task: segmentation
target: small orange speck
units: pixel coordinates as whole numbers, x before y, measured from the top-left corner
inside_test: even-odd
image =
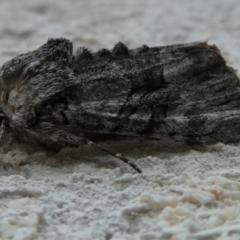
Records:
[[[222,193],[215,189],[212,189],[211,192],[216,198],[217,199],[221,198],[222,197]]]

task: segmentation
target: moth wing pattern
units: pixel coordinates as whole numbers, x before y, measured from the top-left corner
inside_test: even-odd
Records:
[[[129,51],[124,44],[118,43],[111,51],[104,49],[85,58],[79,55],[75,58],[82,60],[76,61],[73,68],[76,75],[80,77],[83,91],[82,96],[83,101],[79,105],[81,120],[77,123],[84,126],[85,134],[90,136],[104,134],[110,135],[137,136],[142,136],[159,139],[172,139],[192,143],[208,143],[220,141],[225,142],[238,141],[240,136],[235,133],[240,131],[237,126],[231,129],[232,124],[238,121],[239,93],[239,80],[234,70],[227,67],[225,62],[216,46],[211,46],[204,42],[197,42],[193,43],[173,45],[169,46],[150,48],[146,46]],[[233,133],[226,136],[226,131]]]
[[[85,48],[79,48],[74,56],[72,43],[68,39],[60,38],[58,39],[49,39],[46,43],[36,50],[25,54],[21,54],[4,64],[0,71],[1,84],[0,88],[1,94],[0,107],[6,121],[20,141],[29,142],[48,148],[60,149],[66,146],[76,146],[85,139],[91,140],[118,135],[136,137],[140,136],[158,139],[171,139],[191,143],[232,142],[239,141],[240,127],[236,124],[239,120],[239,80],[234,70],[228,67],[216,46],[209,45],[205,42],[196,42],[185,44],[180,44],[151,48],[145,45],[139,48],[130,50],[125,44],[119,42],[112,50],[102,49],[94,53]]]

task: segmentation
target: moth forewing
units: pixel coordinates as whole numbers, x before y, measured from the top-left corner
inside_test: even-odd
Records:
[[[93,140],[119,135],[123,136],[140,137],[159,139],[171,139],[192,144],[222,142],[236,142],[240,140],[239,113],[239,80],[235,72],[226,66],[225,62],[216,46],[209,45],[205,42],[198,42],[151,48],[145,45],[143,47],[131,50],[127,46],[120,42],[111,50],[103,49],[94,53],[85,48],[80,48],[74,56],[72,52],[72,44],[68,39],[62,38],[58,39],[50,39],[42,46],[36,50],[16,57],[4,64],[0,71],[1,89],[0,107],[6,123],[17,136],[20,141],[32,143],[47,148],[58,150],[67,146],[77,146],[81,143],[89,144],[125,161],[130,161],[125,157],[114,153],[93,142]],[[139,172],[141,171],[136,165],[128,163]]]

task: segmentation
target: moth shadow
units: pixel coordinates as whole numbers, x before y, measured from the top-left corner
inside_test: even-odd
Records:
[[[105,168],[112,169],[118,167],[125,170],[130,167],[121,161],[110,155],[90,145],[81,145],[77,148],[67,147],[57,152],[51,151],[47,151],[38,147],[27,145],[29,144],[17,144],[13,140],[10,145],[9,141],[5,147],[4,154],[14,155],[14,160],[11,160],[7,166],[14,166],[20,169],[26,165],[39,164],[46,167],[48,166],[52,167],[61,168],[65,166],[73,169],[76,164],[94,165],[100,168]],[[188,152],[194,148],[202,151],[204,148],[200,146],[191,146],[183,143],[167,140],[155,140],[143,138],[135,138],[117,137],[115,138],[110,138],[103,141],[99,141],[96,143],[114,153],[119,153],[124,155],[132,161],[136,163],[137,159],[141,158],[145,158],[149,156],[158,156],[163,153],[184,154]],[[9,169],[13,167],[8,167]]]
[[[132,159],[144,158],[144,157],[156,155],[163,153],[185,153],[192,150],[193,146],[190,146],[186,144],[173,141],[169,141],[155,140],[143,138],[131,138],[119,137],[117,138],[113,138],[102,141],[97,142],[97,144],[112,152],[116,154],[118,153]],[[101,159],[103,162],[108,161],[113,158],[116,163],[114,157],[90,145],[83,145],[78,148],[66,148],[61,150],[58,154],[59,157],[64,158],[64,156],[70,157],[72,159],[90,162],[91,161],[95,162],[97,158],[99,162]]]
[[[166,155],[172,154],[183,155],[187,154],[192,150],[205,151],[203,146],[191,146],[187,144],[174,141],[167,140],[155,140],[143,138],[130,138],[120,137],[108,139],[104,141],[99,141],[96,143],[114,153],[118,153],[125,156],[138,166],[138,160],[146,158],[150,156],[155,157],[161,158]],[[122,172],[128,172],[132,169],[129,166],[118,159],[90,145],[83,145],[78,148],[66,148],[61,150],[58,155],[64,165],[69,164],[74,164],[78,162],[89,164],[93,164],[99,168],[104,168],[111,169],[119,167]]]

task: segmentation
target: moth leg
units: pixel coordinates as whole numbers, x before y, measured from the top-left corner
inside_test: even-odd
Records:
[[[66,131],[63,131],[59,132],[55,135],[50,137],[53,141],[54,142],[61,142],[66,144],[67,145],[71,144],[72,145],[78,147],[81,141],[84,144],[90,145],[112,156],[121,160],[130,166],[136,171],[139,173],[142,173],[142,171],[139,167],[126,157],[121,155],[121,154],[113,152],[107,149],[102,146],[95,143],[85,138],[81,137],[77,137],[71,134],[64,132]]]
[[[114,156],[114,157],[119,159],[121,160],[130,166],[139,173],[142,173],[142,171],[139,167],[126,157],[118,153],[115,153],[107,149],[102,146],[95,143],[89,140],[83,139],[81,141],[86,144],[90,145],[98,149],[99,149],[104,152],[108,153],[110,155]]]

